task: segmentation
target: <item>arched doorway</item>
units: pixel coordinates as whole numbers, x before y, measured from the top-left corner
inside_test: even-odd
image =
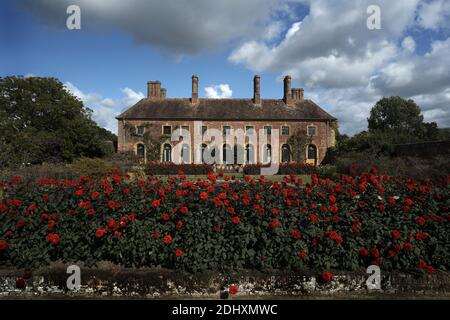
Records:
[[[317,165],[317,147],[313,144],[309,144],[307,148],[307,157],[308,163],[312,163],[315,165]]]
[[[139,159],[145,159],[145,148],[144,144],[140,143],[136,146],[136,154]]]
[[[281,162],[286,163],[286,162],[290,162],[291,158],[291,153],[289,145],[285,144],[283,146],[282,144],[281,155]]]

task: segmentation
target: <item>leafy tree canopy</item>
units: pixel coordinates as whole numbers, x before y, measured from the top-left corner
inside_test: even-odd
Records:
[[[83,103],[65,89],[62,83],[54,78],[28,77],[28,78],[13,76],[0,78],[0,167],[47,162],[70,161],[79,157],[103,157],[114,150],[110,141],[115,141],[115,135],[100,127],[91,119],[92,110],[84,107]]]

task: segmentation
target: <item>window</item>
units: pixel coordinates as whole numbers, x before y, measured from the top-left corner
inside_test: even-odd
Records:
[[[240,145],[234,145],[233,152],[233,163],[236,164],[243,164],[244,162],[244,148]]]
[[[289,162],[291,154],[289,145],[285,144],[282,146],[282,150],[281,154],[282,158],[281,161],[284,162]]]
[[[246,163],[249,164],[254,164],[254,149],[253,145],[249,144],[246,147]]]
[[[190,130],[189,126],[182,126],[181,128],[184,134],[185,131],[189,132]]]
[[[181,150],[181,157],[182,163],[190,163],[190,149],[188,144],[183,144]]]
[[[252,126],[246,126],[245,131],[246,129],[246,135],[250,135],[254,134],[254,127]]]
[[[223,134],[225,135],[229,135],[231,132],[231,127],[229,126],[223,126]]]
[[[264,126],[264,133],[267,135],[271,135],[271,131],[272,127],[270,126]]]
[[[290,127],[289,129],[289,126],[282,126],[282,130],[280,131],[282,131],[282,135],[286,136],[290,134],[289,131]]]
[[[206,157],[205,155],[207,147],[206,144],[202,144],[201,147],[201,161],[202,163],[206,163]]]
[[[136,148],[136,153],[138,157],[138,158],[142,159],[145,158],[145,146],[142,144],[138,144]]]
[[[317,149],[315,145],[310,144],[309,146],[308,144],[307,155],[308,159],[315,160],[316,160],[317,156]]]
[[[263,162],[266,163],[270,163],[271,161],[272,152],[272,148],[270,144],[266,145],[265,144],[263,151]]]
[[[168,136],[170,136],[172,132],[172,130],[171,126],[163,126],[163,135]]]
[[[314,126],[308,126],[307,131],[308,136],[316,136],[316,127]]]
[[[122,139],[124,145],[126,142],[126,130],[124,129],[122,129]]]
[[[224,144],[223,147],[223,163],[226,164],[232,164],[231,157],[232,150],[231,149],[230,145],[226,144]]]
[[[205,134],[207,131],[207,126],[201,126],[201,135],[205,135]]]
[[[145,129],[145,127],[143,126],[137,126],[137,135],[141,136],[144,135]]]
[[[164,144],[163,149],[163,162],[171,162],[171,153],[172,149],[170,145],[171,144]]]

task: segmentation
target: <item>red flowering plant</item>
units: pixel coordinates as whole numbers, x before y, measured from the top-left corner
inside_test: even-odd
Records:
[[[322,179],[313,174],[310,183],[305,184],[295,175],[286,176],[280,183],[262,177],[256,178],[232,179],[209,174],[203,180],[187,181],[183,172],[164,181],[151,176],[144,180],[133,180],[115,173],[97,180],[85,179],[59,181],[44,179],[35,184],[29,184],[18,178],[1,183],[0,214],[0,264],[26,268],[34,268],[46,265],[53,261],[83,262],[87,265],[94,265],[101,261],[108,261],[128,267],[157,266],[192,271],[244,268],[255,269],[310,269],[319,272],[330,272],[334,270],[356,270],[372,264],[381,265],[383,270],[418,269],[428,273],[438,269],[448,270],[450,266],[449,185],[436,185],[431,182],[384,176],[374,172],[353,177],[343,176],[338,180]]]

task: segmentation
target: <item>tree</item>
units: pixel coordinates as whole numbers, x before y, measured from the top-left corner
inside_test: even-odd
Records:
[[[379,100],[371,110],[368,120],[368,128],[370,133],[377,132],[384,132],[389,135],[389,133],[398,138],[398,143],[407,142],[413,142],[427,140],[434,140],[437,136],[437,127],[436,123],[424,123],[420,108],[412,99],[406,100],[396,95],[391,97],[385,97]]]
[[[292,159],[296,162],[305,162],[306,160],[306,146],[311,143],[312,140],[310,136],[308,136],[306,130],[303,130],[299,129],[295,131],[293,135],[289,137],[287,143],[291,146],[292,150]]]
[[[99,128],[92,118],[92,110],[84,107],[83,103],[65,89],[62,83],[54,78],[31,77],[27,78],[12,76],[0,79],[0,166],[15,166],[29,163],[33,164],[45,162],[65,161],[69,162],[78,157],[101,157],[111,152],[111,142],[104,142],[114,137],[112,133],[106,134],[104,129]]]

